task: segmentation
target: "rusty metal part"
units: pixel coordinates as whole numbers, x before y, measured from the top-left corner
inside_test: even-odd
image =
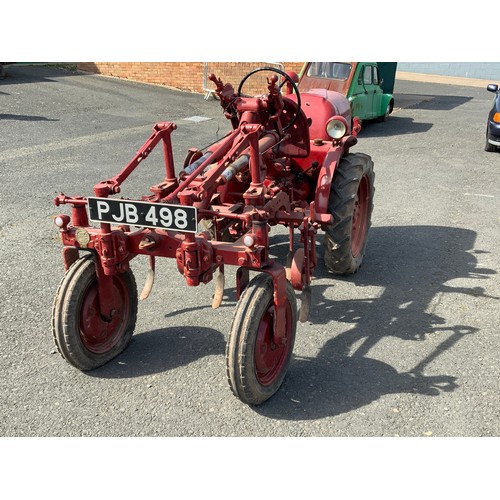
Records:
[[[215,309],[219,307],[222,301],[224,293],[225,281],[224,271],[223,266],[221,266],[217,275],[215,282],[215,287],[214,294],[212,302],[212,308]]]
[[[293,256],[290,268],[290,278],[289,280],[293,288],[297,290],[302,290],[304,285],[305,263],[304,248],[298,248],[293,255]]]
[[[301,297],[301,304],[299,312],[299,321],[303,323],[307,321],[309,318],[311,307],[312,299],[312,295],[311,286],[307,284],[303,286]]]
[[[150,268],[148,271],[144,287],[140,295],[140,300],[144,300],[148,298],[152,290],[154,282],[155,276],[155,259],[154,255],[149,257]]]
[[[286,258],[286,262],[285,267],[286,277],[289,282],[291,279],[291,268],[293,260],[294,254],[294,252],[293,251],[289,251]]]
[[[152,234],[148,234],[140,241],[139,245],[139,249],[142,250],[151,250],[155,248],[157,244],[157,240],[155,238]]]
[[[73,263],[77,261],[79,257],[79,253],[77,248],[73,246],[64,246],[63,249],[62,254],[63,252],[63,257],[64,267],[66,271],[70,268]]]

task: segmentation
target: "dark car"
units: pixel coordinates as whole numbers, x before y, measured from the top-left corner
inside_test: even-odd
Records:
[[[485,151],[491,152],[496,151],[500,151],[500,87],[496,84],[488,84],[487,90],[496,94],[493,103],[492,108],[489,113],[486,132],[486,138]]]

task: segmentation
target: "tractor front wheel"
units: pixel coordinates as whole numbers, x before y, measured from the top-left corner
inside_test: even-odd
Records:
[[[293,349],[295,338],[297,319],[297,308],[294,290],[287,280],[287,292],[285,332],[284,342],[278,346],[274,341],[274,324],[275,308],[273,296],[274,290],[272,277],[262,272],[252,280],[241,296],[233,322],[226,352],[227,373],[229,384],[234,395],[246,404],[259,405],[275,394],[281,386],[286,375]]]
[[[326,228],[324,240],[324,259],[327,269],[334,274],[343,275],[355,274],[361,265],[364,256],[373,207],[374,185],[374,179],[373,162],[370,156],[361,153],[348,154],[341,159],[334,173],[329,200],[328,209],[334,220],[332,225]]]
[[[113,276],[112,290],[114,303],[112,318],[103,318],[100,313],[96,271],[93,257],[89,255],[77,260],[69,269],[60,284],[53,303],[52,320],[52,330],[55,343],[61,355],[71,364],[82,371],[91,370],[105,364],[124,350],[130,342],[136,324],[138,298],[135,279],[131,270]]]

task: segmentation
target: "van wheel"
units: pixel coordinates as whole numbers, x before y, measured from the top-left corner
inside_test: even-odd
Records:
[[[391,103],[388,103],[385,112],[382,116],[379,117],[378,121],[383,122],[387,121],[389,118],[392,110]]]

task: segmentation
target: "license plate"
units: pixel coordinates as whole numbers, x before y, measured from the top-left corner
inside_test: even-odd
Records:
[[[102,223],[121,224],[152,228],[197,233],[197,211],[195,207],[171,204],[145,202],[105,198],[100,198],[88,197],[89,220],[95,222]]]

